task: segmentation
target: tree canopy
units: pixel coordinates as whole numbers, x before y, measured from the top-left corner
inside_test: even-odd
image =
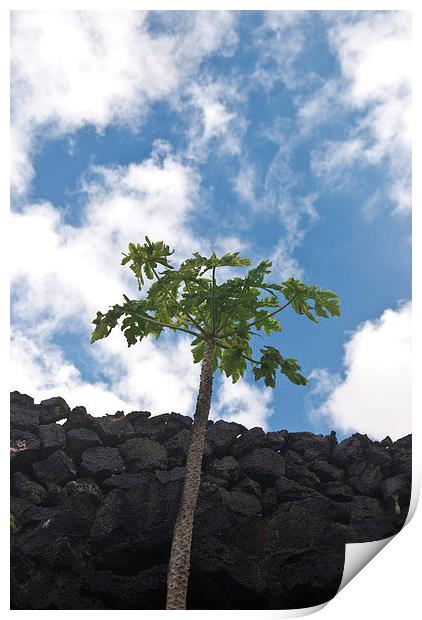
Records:
[[[291,278],[279,283],[265,281],[273,266],[270,260],[264,260],[248,271],[244,278],[234,277],[217,286],[215,274],[219,267],[248,267],[252,265],[251,259],[240,257],[239,252],[227,253],[219,259],[213,251],[209,259],[196,252],[176,269],[170,263],[169,257],[174,253],[163,241],[153,242],[145,236],[145,244],[129,243],[128,252],[123,254],[122,265],[128,265],[136,278],[140,292],[145,288],[145,279],[154,280],[143,299],[130,299],[123,294],[123,303],[114,305],[105,313],[97,312],[91,342],[107,337],[118,323],[130,347],[151,334],[157,339],[165,328],[190,334],[194,337],[191,343],[193,360],[197,364],[203,360],[205,341],[212,339],[215,343],[213,371],[220,369],[235,383],[243,376],[249,362],[256,380],[263,378],[266,386],[275,387],[277,369],[295,384],[306,385],[307,379],[299,372],[301,368],[296,359],[283,357],[277,349],[267,345],[260,349],[261,357],[257,360],[253,359],[249,342],[251,337],[262,330],[268,336],[282,330],[277,314],[289,306],[297,313],[314,322],[340,314],[340,300],[335,292],[306,284],[297,278]]]

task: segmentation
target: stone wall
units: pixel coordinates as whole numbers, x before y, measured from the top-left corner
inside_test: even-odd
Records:
[[[93,417],[81,406],[71,410],[61,397],[52,398],[35,405],[31,397],[14,391],[11,396],[11,511],[16,523],[11,530],[11,567],[12,609],[159,609],[165,607],[166,576],[172,533],[180,498],[192,419],[174,412],[156,416],[144,411]],[[281,431],[265,433],[261,428],[246,429],[243,425],[221,421],[208,423],[200,495],[195,519],[188,601],[189,609],[275,609],[313,606],[334,597],[342,578],[345,543],[378,540],[398,533],[406,518],[411,490],[411,435],[394,442],[388,437],[381,442],[371,441],[366,435],[356,434],[338,444],[334,431],[329,436]]]

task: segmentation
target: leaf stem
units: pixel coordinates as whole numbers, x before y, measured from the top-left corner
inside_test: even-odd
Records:
[[[217,344],[226,349],[234,349],[236,348],[229,345],[220,339],[221,338],[216,337],[215,340]],[[260,362],[249,357],[244,354],[240,351],[241,356],[243,357],[249,361],[255,364],[259,364]]]
[[[178,330],[183,332],[188,333],[196,337],[200,337],[201,335],[191,330],[176,326],[172,324],[168,324],[158,321],[154,319],[148,315],[144,315],[139,312],[135,311],[133,314],[137,315],[142,318],[156,325],[163,327],[169,327],[167,328]]]
[[[270,313],[265,316],[254,321],[246,326],[246,329],[248,329],[254,325],[258,323],[260,323],[271,317],[275,315],[279,312],[283,310],[290,305],[293,301],[297,294],[295,294],[288,302],[273,312]],[[237,334],[239,331],[243,331],[243,327],[226,334],[223,334],[219,337],[224,338],[225,338],[229,336]]]
[[[166,286],[163,282],[162,285],[164,289],[178,306],[181,313],[185,314],[189,319],[202,334],[202,328],[200,324],[185,310],[182,309],[178,300]],[[158,281],[160,281],[161,283],[161,279],[158,274],[154,267],[151,266],[151,268]]]

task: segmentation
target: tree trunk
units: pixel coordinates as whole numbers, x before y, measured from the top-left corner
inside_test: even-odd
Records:
[[[167,609],[186,609],[187,588],[190,569],[190,560],[194,517],[199,491],[205,435],[211,402],[213,377],[212,368],[214,345],[213,341],[205,341],[205,347],[204,356],[202,361],[199,390],[194,417],[191,440],[187,457],[186,471],[181,504],[174,528],[167,581]]]

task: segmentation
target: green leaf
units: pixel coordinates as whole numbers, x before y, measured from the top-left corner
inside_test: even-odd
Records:
[[[153,242],[146,235],[144,244],[129,243],[127,253],[123,254],[122,265],[127,265],[135,275],[140,289],[148,279],[152,281],[145,296],[140,299],[130,299],[124,294],[124,303],[112,306],[106,313],[97,312],[91,337],[91,343],[106,337],[118,323],[128,346],[132,346],[148,335],[158,338],[166,327],[173,331],[180,330],[198,334],[191,342],[193,360],[196,364],[203,360],[206,339],[214,326],[218,339],[212,363],[213,374],[218,368],[235,382],[244,375],[248,360],[253,365],[252,369],[256,380],[263,378],[266,386],[275,387],[277,369],[296,385],[306,385],[307,380],[300,372],[301,368],[294,358],[284,359],[278,350],[268,345],[261,349],[261,356],[258,362],[254,361],[249,343],[252,336],[269,337],[274,333],[282,330],[277,313],[288,308],[316,323],[321,319],[340,315],[340,300],[333,291],[306,284],[297,278],[290,278],[280,283],[266,283],[266,276],[270,273],[272,264],[270,260],[263,260],[255,267],[248,270],[246,277],[234,277],[218,285],[207,271],[219,267],[251,266],[251,259],[238,256],[240,252],[230,252],[218,257],[214,251],[208,258],[196,252],[176,269],[169,262],[169,258],[174,252],[163,241]]]
[[[96,317],[92,322],[96,326],[92,333],[91,338],[91,343],[108,336],[113,328],[117,325],[117,322],[124,312],[124,309],[119,305],[115,305],[105,314],[98,311]]]
[[[205,341],[201,340],[199,343],[192,347],[192,351],[194,362],[194,363],[198,363],[201,362],[204,356],[205,346]]]
[[[289,380],[293,383],[300,385],[305,385],[309,382],[303,375],[298,372],[302,367],[297,363],[296,359],[289,358],[283,360],[281,367],[281,372],[286,375]]]
[[[235,348],[231,349],[224,349],[222,354],[220,363],[220,367],[225,373],[228,378],[231,377],[232,379],[232,383],[236,383],[241,376],[243,376],[246,368],[246,361],[244,357],[242,357],[240,348]]]
[[[253,369],[256,381],[263,377],[266,386],[275,387],[276,370],[279,368],[281,373],[285,374],[290,381],[298,385],[307,385],[307,380],[303,375],[298,372],[301,368],[293,358],[283,358],[278,350],[270,346],[265,346],[261,351],[262,354],[259,365],[256,365]]]
[[[266,386],[275,388],[275,381],[276,369],[282,365],[283,359],[279,351],[273,347],[267,345],[260,350],[262,354],[259,364],[253,367],[253,372],[255,376],[255,381],[256,381],[263,377]]]
[[[138,281],[139,289],[144,285],[144,274],[148,279],[152,280],[154,276],[153,269],[156,269],[158,264],[173,270],[173,268],[168,261],[168,257],[174,253],[174,250],[170,251],[169,246],[162,241],[155,242],[151,242],[148,237],[145,237],[146,243],[142,245],[133,243],[129,243],[128,248],[128,253],[123,255],[124,257],[121,262],[122,266],[130,262],[130,267]]]

